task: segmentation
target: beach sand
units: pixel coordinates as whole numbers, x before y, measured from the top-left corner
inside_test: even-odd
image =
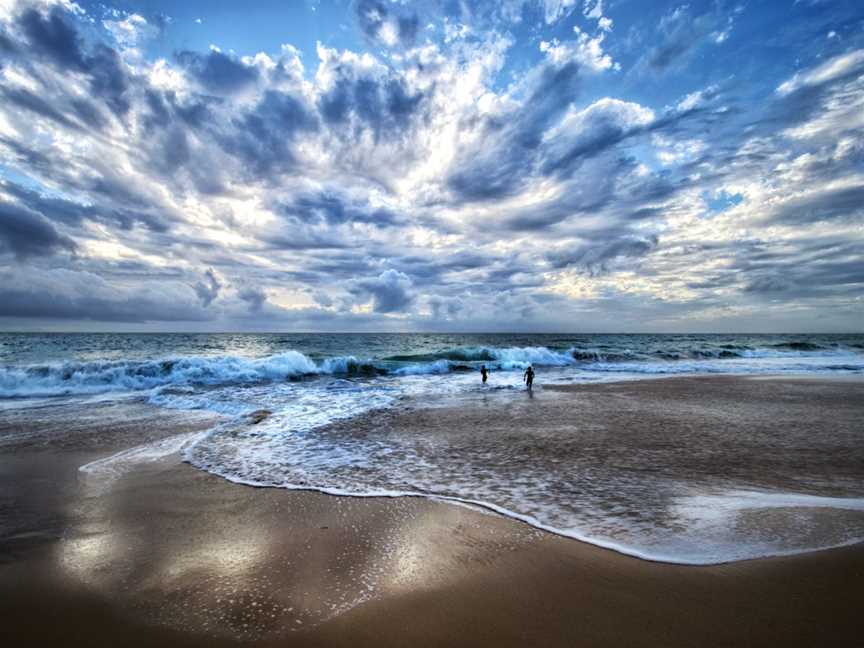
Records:
[[[100,429],[97,416],[77,445],[62,435],[42,435],[38,444],[21,432],[23,422],[9,419],[0,429],[0,439],[15,433],[23,440],[0,447],[0,643],[5,646],[663,646],[864,646],[864,545],[791,556],[698,567],[644,561],[545,532],[500,516],[420,498],[355,498],[236,485],[181,463],[177,454],[139,466],[107,484],[77,472],[77,466],[129,446],[132,438],[159,436],[143,414],[119,429]],[[864,381],[686,378],[536,390],[533,399],[521,392],[470,407],[407,408],[374,414],[346,425],[359,434],[365,425],[415,426],[419,433],[443,433],[457,426],[564,426],[586,416],[622,433],[637,435],[642,425],[681,426],[681,434],[708,434],[718,425],[809,425],[817,438],[822,425],[864,435]],[[863,469],[858,456],[833,456],[828,468],[851,480]],[[202,416],[177,427],[160,426],[166,435],[206,427],[212,420]]]

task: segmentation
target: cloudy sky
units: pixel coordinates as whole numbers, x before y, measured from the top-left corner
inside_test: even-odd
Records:
[[[452,0],[142,1],[0,0],[0,329],[57,330],[817,331],[864,330],[864,5],[858,0],[773,0],[644,2],[640,0]]]

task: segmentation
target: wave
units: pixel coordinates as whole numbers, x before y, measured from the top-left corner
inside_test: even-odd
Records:
[[[794,351],[820,351],[828,349],[833,347],[827,347],[823,345],[810,342],[798,341],[794,341],[792,342],[785,342],[771,345],[772,348],[793,350]]]
[[[442,350],[435,353],[394,355],[381,359],[385,362],[411,364],[396,371],[401,374],[426,373],[430,374],[445,373],[449,367],[463,368],[465,362],[474,364],[487,363],[498,369],[524,369],[530,364],[538,366],[564,366],[588,363],[619,363],[694,360],[716,360],[742,358],[744,359],[857,355],[853,350],[835,346],[827,346],[804,342],[791,342],[763,347],[753,347],[742,344],[728,344],[694,347],[646,349],[639,352],[629,349],[601,347],[571,347],[564,350],[540,346],[495,348],[487,347],[459,347]]]
[[[405,354],[388,356],[382,359],[383,361],[394,362],[410,362],[414,363],[429,362],[436,362],[440,360],[448,360],[468,362],[477,361],[494,361],[496,358],[492,349],[485,347],[457,347],[438,352],[422,354]]]
[[[325,374],[376,374],[381,371],[369,362],[362,362],[353,357],[340,357],[327,359],[318,364],[298,351],[289,351],[255,360],[231,356],[203,357],[187,357],[142,361],[80,362],[15,367],[0,367],[0,397],[51,396],[100,393],[115,391],[140,391],[169,386],[212,386],[236,383],[253,383],[300,379],[304,377]]]
[[[426,354],[391,356],[378,360],[344,356],[314,360],[294,349],[258,359],[233,356],[181,357],[155,360],[71,362],[37,365],[0,367],[0,398],[39,397],[142,391],[168,387],[192,387],[284,381],[324,375],[371,378],[387,375],[396,376],[431,375],[473,371],[485,364],[495,371],[517,371],[529,367],[572,367],[589,371],[653,373],[722,372],[727,369],[714,361],[775,359],[830,360],[821,369],[855,371],[862,370],[860,351],[836,346],[826,347],[804,342],[791,342],[760,348],[729,344],[676,349],[666,348],[644,349],[637,352],[630,349],[605,347],[556,349],[543,346],[507,347],[457,347]]]

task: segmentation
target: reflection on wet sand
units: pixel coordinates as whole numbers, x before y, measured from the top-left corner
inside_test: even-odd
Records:
[[[176,453],[151,464],[138,464],[133,471],[111,482],[108,489],[82,478],[80,497],[71,501],[66,515],[71,522],[54,552],[57,565],[66,575],[126,608],[143,612],[151,622],[202,633],[256,639],[312,627],[374,598],[440,585],[444,579],[457,580],[463,572],[452,567],[473,560],[486,561],[542,535],[528,526],[496,540],[495,525],[511,523],[452,505],[432,505],[413,498],[388,499],[340,498],[317,493],[259,489],[232,484],[179,463]]]

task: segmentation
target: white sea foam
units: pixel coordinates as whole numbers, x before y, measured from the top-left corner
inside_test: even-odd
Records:
[[[544,347],[512,347],[500,349],[492,349],[491,353],[496,360],[500,361],[502,367],[506,369],[523,369],[530,365],[547,366],[566,366],[576,364],[572,349],[565,352],[554,351]]]
[[[186,446],[203,437],[208,432],[193,432],[173,436],[153,442],[134,447],[104,458],[96,460],[82,466],[78,469],[85,477],[86,482],[92,489],[103,490],[112,483],[137,465],[154,462],[173,454],[181,452]]]

